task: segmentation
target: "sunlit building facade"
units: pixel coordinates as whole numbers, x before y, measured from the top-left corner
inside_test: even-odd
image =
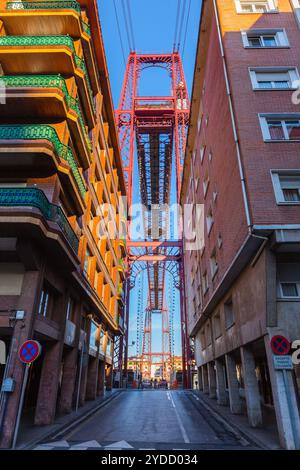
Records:
[[[87,400],[93,400],[112,386],[112,368],[115,338],[123,333],[123,295],[125,244],[118,234],[124,223],[120,202],[125,190],[111,95],[96,1],[1,1],[0,6],[0,253],[0,338],[6,344],[7,362],[0,366],[0,379],[13,378],[15,391],[0,397],[1,447],[9,447],[12,441],[25,367],[18,358],[19,347],[28,338],[38,340],[41,346],[41,354],[31,367],[25,392],[22,420],[37,425],[50,425],[58,414],[69,413]],[[116,217],[106,219],[107,211],[103,204],[110,204]]]
[[[277,431],[282,446],[289,449],[299,448],[299,395],[300,371],[297,362],[285,374],[275,366],[270,344],[271,338],[280,333],[291,343],[300,339],[300,283],[300,224],[300,168],[299,159],[300,127],[299,86],[300,60],[299,0],[259,0],[255,1],[233,0],[205,0],[203,4],[193,89],[191,119],[183,179],[181,204],[197,203],[204,207],[204,244],[200,250],[185,251],[185,271],[187,290],[188,333],[193,337],[200,389],[224,406],[230,406],[231,413],[248,415],[249,425],[257,428],[272,424]]]

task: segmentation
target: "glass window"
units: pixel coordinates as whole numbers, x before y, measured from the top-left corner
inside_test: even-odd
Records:
[[[282,295],[284,297],[298,297],[300,296],[300,292],[297,283],[281,283]]]

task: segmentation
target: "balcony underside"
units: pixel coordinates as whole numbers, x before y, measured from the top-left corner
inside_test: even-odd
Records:
[[[30,241],[39,249],[55,263],[62,272],[72,271],[77,269],[79,264],[79,260],[69,244],[55,223],[45,220],[39,210],[33,207],[4,207],[0,206],[0,229],[1,237],[16,237],[19,239]]]
[[[46,140],[28,140],[24,141],[8,140],[0,140],[0,182],[19,179],[37,178],[48,177],[58,172],[60,177],[61,183],[65,193],[69,196],[69,200],[73,202],[74,209],[78,214],[82,214],[84,210],[83,202],[69,164],[63,159],[59,158],[54,151],[53,146]]]
[[[26,75],[37,74],[60,74],[66,77],[75,76],[76,82],[78,87],[83,108],[88,124],[89,128],[93,128],[95,124],[93,112],[90,101],[89,93],[84,72],[80,69],[76,67],[71,50],[63,46],[41,47],[23,46],[25,47],[13,46],[0,46],[0,62],[5,75],[15,75],[22,74]]]
[[[39,88],[33,89],[23,88],[16,88],[12,90],[7,88],[4,95],[5,99],[5,103],[0,106],[3,111],[0,116],[0,123],[7,124],[12,123],[12,124],[20,122],[20,116],[22,116],[22,123],[32,123],[33,117],[40,123],[58,122],[68,120],[68,126],[72,135],[74,144],[76,144],[77,153],[80,158],[80,165],[85,169],[89,167],[90,161],[89,153],[86,142],[80,124],[79,119],[75,112],[67,108],[64,98],[59,90],[55,91],[51,89],[43,89]],[[0,92],[0,101],[2,96]]]
[[[0,20],[2,20],[5,26],[6,33],[9,35],[30,35],[34,36],[45,35],[69,35],[75,39],[82,38],[88,40],[89,38],[88,34],[84,33],[79,14],[71,10],[32,10],[26,10],[24,11],[15,9],[10,11],[2,11],[0,14]]]

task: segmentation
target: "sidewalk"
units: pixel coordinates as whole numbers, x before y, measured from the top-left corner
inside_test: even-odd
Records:
[[[115,398],[122,392],[122,389],[115,389],[111,391],[107,392],[106,391],[104,396],[96,398],[96,400],[86,402],[83,406],[78,409],[78,412],[73,411],[72,413],[64,415],[58,416],[53,424],[44,426],[36,426],[32,425],[32,420],[28,419],[22,419],[22,424],[21,422],[19,433],[16,449],[21,450],[30,449],[40,442],[46,439],[51,439],[65,430],[70,427],[79,424],[79,422],[84,420]]]
[[[204,406],[209,408],[214,412],[230,426],[232,427],[234,431],[243,437],[249,439],[263,449],[272,450],[279,450],[281,449],[275,421],[274,418],[267,417],[267,423],[264,428],[253,428],[249,425],[247,415],[233,415],[230,411],[229,406],[219,406],[216,399],[212,399],[202,392],[196,390],[192,390],[193,393],[199,397]]]

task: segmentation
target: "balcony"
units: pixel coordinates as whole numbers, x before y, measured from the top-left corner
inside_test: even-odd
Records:
[[[85,184],[78,169],[77,164],[72,151],[71,148],[61,143],[57,134],[54,128],[48,125],[24,125],[0,125],[0,141],[8,141],[13,141],[14,153],[21,153],[16,150],[18,146],[16,141],[26,141],[45,140],[49,142],[54,149],[59,158],[66,160],[70,168],[79,191],[83,200],[86,193]],[[2,153],[7,153],[7,142],[4,146],[4,150]],[[0,142],[0,153],[1,155],[1,148],[4,143]],[[14,160],[14,166],[16,163]],[[28,148],[27,153],[28,155]]]
[[[1,77],[1,84],[3,88],[2,94],[5,102],[2,104],[3,112],[2,118],[6,120],[6,124],[10,120],[16,121],[20,115],[20,108],[25,119],[32,120],[32,116],[45,121],[52,119],[64,120],[68,118],[69,127],[74,136],[74,141],[77,145],[77,150],[82,158],[84,167],[88,167],[90,158],[90,153],[92,148],[81,109],[79,100],[69,94],[65,79],[59,75],[8,75]]]
[[[73,37],[78,38],[89,39],[91,35],[90,26],[81,16],[81,9],[79,3],[73,0],[51,0],[49,1],[9,1],[0,3],[0,18],[4,23],[6,30],[9,35],[15,35],[30,34],[34,35],[51,34],[59,34],[63,35],[68,34]]]
[[[74,252],[76,255],[78,251],[79,241],[68,220],[60,207],[49,202],[43,191],[36,188],[0,188],[0,207],[34,207],[38,209],[46,220],[52,222],[56,223]]]
[[[95,124],[94,119],[95,107],[93,99],[93,94],[89,77],[84,58],[77,55],[73,39],[68,36],[0,36],[0,62],[5,75],[31,74],[34,70],[36,74],[61,74],[69,76],[74,75],[76,79],[85,113],[89,123],[89,127],[94,127]]]

